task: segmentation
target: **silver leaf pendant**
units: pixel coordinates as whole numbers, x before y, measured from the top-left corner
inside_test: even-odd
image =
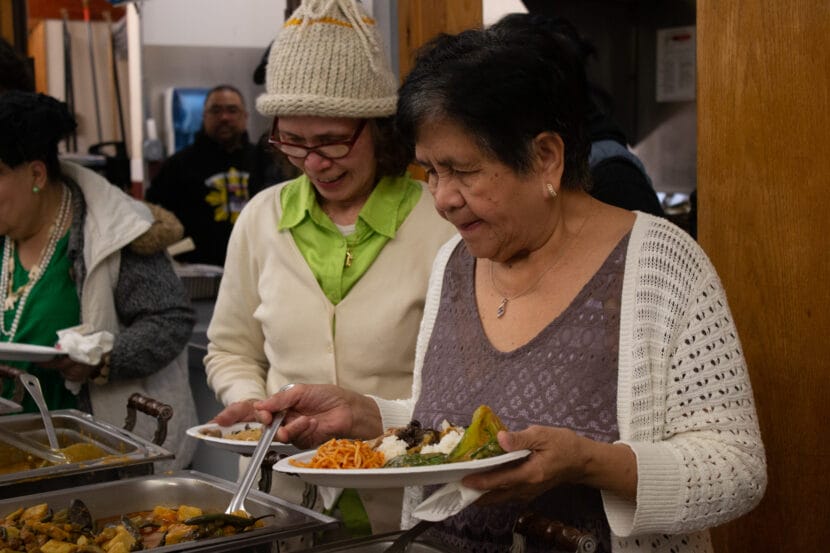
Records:
[[[503,298],[496,312],[497,318],[501,318],[505,313],[508,300],[507,298]]]

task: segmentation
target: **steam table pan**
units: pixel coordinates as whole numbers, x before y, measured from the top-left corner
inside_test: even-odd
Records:
[[[52,411],[52,420],[62,448],[83,441],[97,446],[105,452],[105,456],[93,460],[43,466],[17,470],[26,459],[36,458],[0,437],[0,498],[7,498],[96,482],[152,473],[152,462],[173,458],[169,451],[124,429],[119,428],[78,410],[69,409]],[[0,429],[7,435],[15,435],[41,444],[48,449],[48,442],[40,414],[32,413],[0,416]]]
[[[170,474],[152,475],[90,485],[4,500],[0,500],[0,518],[19,508],[45,503],[55,510],[68,506],[73,499],[80,499],[86,505],[94,520],[116,517],[133,512],[151,510],[157,506],[177,507],[184,504],[198,507],[205,511],[223,512],[235,492],[236,484],[213,476],[193,471],[180,471]],[[335,519],[255,490],[249,493],[245,503],[246,511],[254,516],[273,515],[262,520],[265,526],[234,535],[187,542],[150,549],[153,553],[196,551],[209,553],[250,551],[273,553],[279,551],[278,540],[307,534],[306,544],[313,542],[313,533],[335,527],[339,524]]]

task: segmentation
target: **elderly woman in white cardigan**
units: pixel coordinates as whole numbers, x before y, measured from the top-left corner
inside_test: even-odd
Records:
[[[703,251],[689,236],[666,220],[605,205],[588,196],[585,75],[563,36],[538,31],[529,17],[526,31],[516,35],[498,26],[439,38],[421,56],[399,93],[398,124],[415,142],[416,159],[426,170],[437,211],[456,226],[460,237],[444,245],[435,262],[419,337],[411,398],[393,402],[330,386],[298,385],[254,406],[261,421],[270,422],[272,412],[289,409],[278,439],[310,447],[332,437],[368,438],[413,419],[434,428],[444,420],[465,425],[478,404],[489,404],[509,429],[497,436],[503,450],[531,449],[526,460],[463,479],[465,486],[489,491],[476,503],[429,530],[433,537],[456,551],[507,551],[516,517],[526,509],[594,533],[607,551],[711,552],[708,528],[744,514],[758,503],[766,487],[765,460],[750,383],[738,336],[720,281]],[[405,502],[404,525],[412,506],[424,495],[411,489]]]

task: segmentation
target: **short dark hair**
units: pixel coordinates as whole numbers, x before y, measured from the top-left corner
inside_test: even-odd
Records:
[[[565,146],[565,159],[562,185],[569,188],[584,188],[590,181],[588,162],[590,143],[587,127],[588,93],[583,61],[570,40],[527,18],[502,27],[497,24],[482,30],[470,30],[454,35],[439,35],[420,50],[414,67],[400,89],[396,121],[407,141],[414,143],[420,126],[429,119],[446,117],[459,124],[474,136],[480,146],[519,174],[525,174],[533,168],[533,139],[543,132],[554,132],[562,138]]]
[[[413,158],[413,149],[410,142],[402,139],[396,125],[394,115],[389,117],[369,119],[369,124],[373,134],[375,159],[377,163],[376,174],[378,179],[385,176],[397,177],[403,175]]]
[[[238,95],[244,106],[245,100],[244,96],[239,89],[232,85],[228,84],[220,84],[210,89],[206,95],[204,103],[206,105],[208,100],[210,96],[217,92],[222,91],[230,91]]]
[[[44,161],[49,178],[57,178],[61,174],[58,156],[58,143],[76,129],[76,122],[65,103],[46,95],[20,91],[11,91],[0,95],[0,160],[12,169],[26,162],[35,161]]]
[[[19,90],[29,92],[34,92],[35,86],[33,77],[30,65],[27,59],[20,53],[8,42],[0,36],[0,93],[13,90]]]

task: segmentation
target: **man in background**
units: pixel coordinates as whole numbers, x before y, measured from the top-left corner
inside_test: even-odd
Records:
[[[176,256],[180,261],[224,266],[226,249],[233,225],[242,209],[253,195],[263,188],[263,173],[256,147],[249,141],[247,130],[248,117],[242,94],[234,86],[223,84],[210,89],[205,101],[201,128],[193,143],[175,154],[165,161],[146,193],[147,200],[160,205],[173,212],[184,225],[185,233],[195,244],[195,250]]]

